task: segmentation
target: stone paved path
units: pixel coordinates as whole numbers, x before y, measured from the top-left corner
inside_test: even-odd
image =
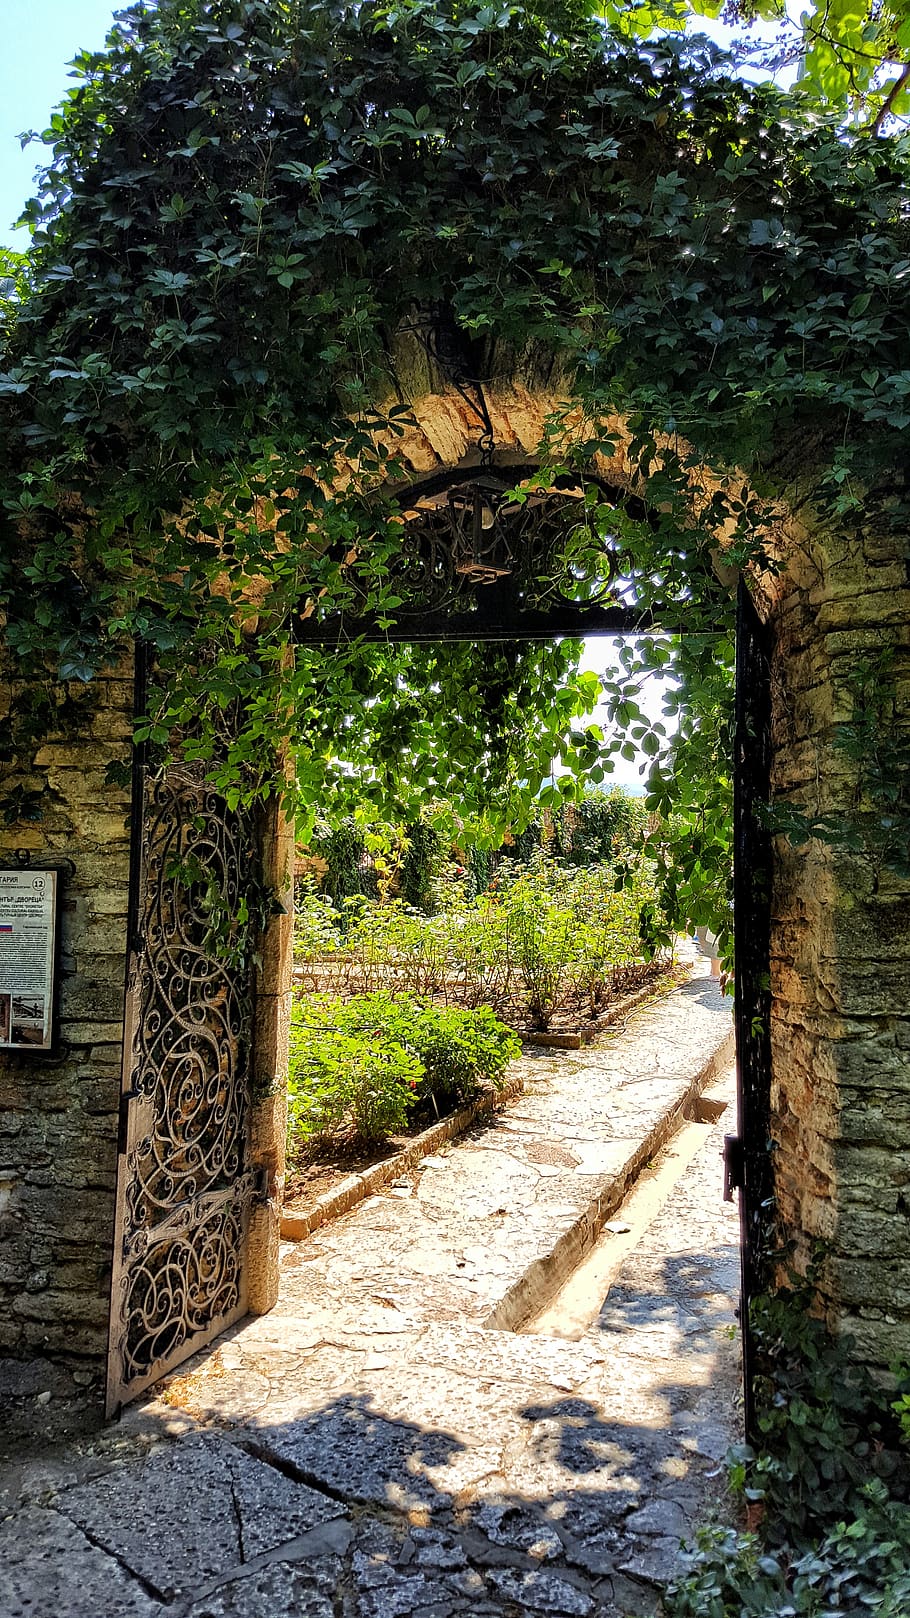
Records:
[[[540,1063],[520,1103],[483,1132],[285,1254],[283,1297],[274,1313],[241,1326],[100,1439],[44,1465],[32,1461],[15,1475],[21,1503],[0,1525],[0,1618],[161,1618],[518,1618],[541,1613],[616,1618],[659,1613],[659,1587],[672,1570],[680,1537],[701,1520],[721,1488],[719,1460],[738,1433],[739,1346],[731,1331],[738,1276],[736,1215],[720,1198],[720,1139],[729,1117],[710,1129],[661,1210],[624,1261],[604,1306],[576,1340],[485,1325],[518,1279],[580,1221],[582,1203],[604,1185],[605,1115],[592,1119],[590,1097],[600,1056],[588,1051]],[[727,1018],[715,988],[703,981],[639,1017],[611,1050],[617,1122],[622,1130],[668,1075],[700,1017]]]

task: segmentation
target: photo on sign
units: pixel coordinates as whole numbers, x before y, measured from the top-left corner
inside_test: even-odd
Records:
[[[7,994],[0,994],[0,1044],[8,1044],[10,1040],[11,1014],[11,996]]]
[[[12,998],[12,1025],[11,1040],[12,1044],[40,1045],[44,1044],[45,1008],[45,1000],[43,996],[14,996]]]

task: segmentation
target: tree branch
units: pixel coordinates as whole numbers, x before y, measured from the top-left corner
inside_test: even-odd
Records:
[[[910,61],[904,67],[892,86],[870,126],[869,133],[875,136],[879,135],[883,124],[889,114],[894,103],[901,91],[906,85],[910,79]]]

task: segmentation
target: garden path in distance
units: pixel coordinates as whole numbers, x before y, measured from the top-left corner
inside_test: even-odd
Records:
[[[722,1459],[741,1426],[740,1350],[734,1318],[738,1280],[738,1219],[721,1197],[721,1135],[734,1126],[729,1108],[713,1125],[687,1123],[668,1149],[645,1167],[639,1193],[609,1218],[598,1245],[578,1252],[584,1218],[656,1125],[645,1095],[665,1082],[664,1113],[686,1092],[680,1070],[706,1072],[717,1106],[733,1097],[728,1061],[730,1011],[705,974],[634,1015],[623,1033],[584,1052],[527,1056],[526,1092],[492,1123],[284,1254],[282,1295],[274,1312],[238,1326],[98,1439],[20,1467],[0,1531],[0,1618],[105,1618],[175,1614],[188,1618],[509,1618],[539,1614],[654,1618],[684,1538],[724,1504]],[[609,1244],[621,1244],[606,1302],[560,1312],[559,1285],[610,1264]],[[609,1158],[605,1128],[615,1113],[617,1151]]]

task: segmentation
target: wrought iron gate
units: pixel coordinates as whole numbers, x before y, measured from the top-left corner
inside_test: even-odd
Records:
[[[773,1192],[770,1146],[770,937],[772,873],[772,840],[760,814],[770,795],[771,703],[768,635],[757,614],[744,582],[740,582],[737,606],[734,814],[734,858],[735,1014],[738,1097],[738,1136],[727,1139],[727,1194],[739,1188],[742,1259],[741,1317],[744,1365],[746,1435],[754,1436],[754,1354],[749,1319],[750,1302],[765,1286],[764,1264]]]
[[[232,916],[248,890],[255,865],[255,827],[247,812],[230,811],[193,766],[172,767],[156,776],[140,764],[135,772],[131,930],[124,1042],[107,1405],[110,1414],[247,1312],[246,1237],[255,1184],[250,1164],[249,1086],[254,1004],[250,969],[220,958],[211,945],[213,913]]]

